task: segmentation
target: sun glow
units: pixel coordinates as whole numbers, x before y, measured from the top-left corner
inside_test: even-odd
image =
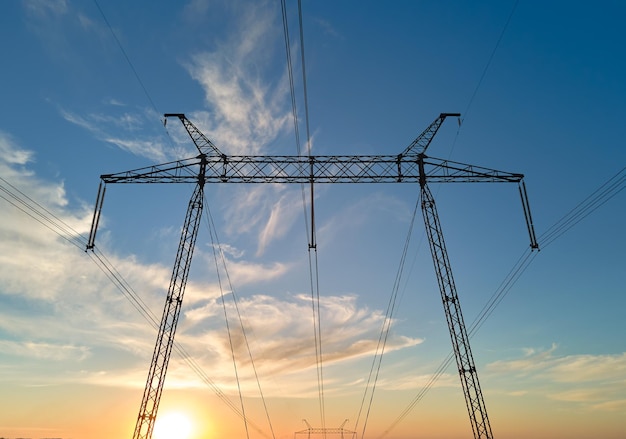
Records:
[[[189,417],[183,413],[179,412],[171,412],[157,418],[154,429],[154,439],[188,439],[191,437],[192,429],[192,423]]]

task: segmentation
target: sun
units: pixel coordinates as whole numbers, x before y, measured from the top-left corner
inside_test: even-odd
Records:
[[[171,412],[157,417],[155,424],[153,435],[153,439],[188,439],[191,437],[192,429],[192,423],[189,417],[185,414],[181,412]]]

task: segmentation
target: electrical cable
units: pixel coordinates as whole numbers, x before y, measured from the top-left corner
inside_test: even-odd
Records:
[[[305,225],[308,242],[308,252],[309,272],[313,319],[313,324],[317,374],[319,406],[322,428],[325,428],[324,388],[323,379],[323,362],[321,328],[319,273],[317,246],[315,234],[314,195],[314,183],[312,178],[310,184],[310,206],[311,210],[310,217],[310,229],[309,227],[307,207],[304,184],[301,184],[302,205],[303,205]],[[299,127],[295,90],[293,76],[293,66],[291,58],[290,40],[288,28],[288,20],[285,0],[281,0],[281,7],[290,91],[297,151],[298,155],[302,154],[300,142]],[[311,158],[311,142],[309,116],[304,41],[304,37],[301,0],[298,5],[300,52],[303,86],[305,121],[307,147],[306,154]]]
[[[515,0],[515,2],[492,51],[475,88],[462,115],[458,120],[458,128],[450,150],[449,157],[450,158],[455,148],[461,127],[461,126],[466,119],[475,98],[481,86],[489,68],[493,60],[506,31],[517,8],[519,0]]]
[[[472,105],[478,91],[481,86],[497,50],[500,44],[519,3],[519,0],[515,0],[515,2],[504,26],[494,47],[488,60],[477,84],[470,99],[463,115],[463,120],[466,118]]]
[[[239,307],[236,292],[231,280],[229,272],[227,268],[226,259],[224,252],[217,234],[217,230],[205,195],[205,204],[207,211],[207,226],[209,230],[218,279],[226,320],[227,328],[229,335],[229,339],[232,337],[228,325],[228,319],[224,299],[224,295],[221,283],[220,272],[218,261],[221,261],[222,267],[224,271],[233,300],[234,307],[236,311],[243,337],[253,371],[266,416],[272,436],[275,439],[275,435],[266,400],[261,386],[259,377],[250,346],[247,333]]]
[[[287,65],[292,111],[292,116],[294,124],[294,129],[295,141],[298,155],[301,155],[301,150],[297,106],[293,74],[293,68],[291,56],[290,40],[286,4],[286,0],[281,0],[281,6],[283,29],[286,54]]]
[[[93,0],[102,17],[105,23],[109,29],[112,35],[124,57],[126,61],[147,98],[156,114],[161,114],[157,109],[155,104],[150,95],[128,55],[113,29],[97,0]]]
[[[393,317],[401,281],[405,265],[414,225],[419,205],[419,199],[414,208],[403,250],[394,282],[391,295],[388,304],[375,353],[372,363],[355,425],[355,430],[357,429],[370,384],[372,381],[372,375],[374,375],[373,383],[371,389],[370,396],[363,427],[361,437],[364,438],[368,420],[373,402],[374,394],[388,337],[393,321]]]
[[[316,303],[313,307],[314,313],[314,323],[316,321],[316,349],[316,355],[318,374],[318,387],[320,412],[322,428],[326,429],[325,412],[324,381],[323,376],[323,359],[322,340],[321,323],[320,300],[319,275],[318,253],[317,249],[315,223],[314,206],[314,182],[312,178],[310,182],[311,206],[311,240],[309,243],[309,255],[312,248],[314,252],[314,274],[315,282],[314,286]],[[306,71],[302,2],[298,0],[298,10],[299,24],[301,67],[303,84],[303,91],[307,149],[307,155],[311,157],[312,148],[310,130],[310,122],[308,100],[308,91]],[[315,315],[315,308],[317,308],[317,315]],[[309,260],[311,264],[311,258]]]
[[[147,89],[139,74],[113,28],[105,15],[103,10],[97,0],[93,0],[104,21],[111,33],[130,69],[155,113],[159,118],[160,124],[164,130],[169,143],[173,146],[174,142],[166,125],[167,120],[163,117],[163,113],[158,110],[155,103]]]
[[[307,149],[307,155],[310,156],[312,147],[311,142],[309,118],[309,113],[308,98],[305,56],[304,35],[301,0],[298,0],[299,29],[300,33],[300,49],[302,70],[303,88],[305,118]]]
[[[14,192],[0,185],[0,189],[16,202],[13,202],[4,196],[0,195],[5,200],[35,220],[57,234],[61,237],[79,248],[84,248],[87,241],[46,208],[21,191],[5,179],[0,176],[0,180],[10,187]],[[55,231],[54,227],[62,231],[60,232]]]
[[[570,211],[540,237],[542,241],[542,248],[544,248],[570,229],[579,222],[604,204],[620,192],[626,187],[626,167],[624,167]]]
[[[233,367],[237,384],[241,410],[245,418],[245,404],[244,404],[238,369],[234,349],[231,331],[226,306],[220,273],[217,256],[215,248],[216,248],[213,238],[213,233],[211,232],[212,247],[213,251],[217,278],[220,291],[220,295],[226,326],[233,365]],[[244,422],[245,429],[247,438],[250,438],[247,422]]]
[[[285,48],[286,52],[287,68],[289,83],[294,131],[295,140],[297,155],[302,156],[299,128],[297,105],[293,74],[293,67],[291,55],[290,39],[289,32],[288,19],[286,7],[286,0],[281,0],[281,7]],[[310,233],[307,206],[304,183],[300,183],[302,202],[304,217],[305,232],[308,240]]]

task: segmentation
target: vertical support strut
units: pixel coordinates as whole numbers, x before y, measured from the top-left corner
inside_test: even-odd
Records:
[[[163,388],[166,373],[174,341],[174,337],[181,309],[182,302],[198,231],[203,207],[204,187],[204,180],[206,161],[202,160],[197,184],[189,203],[169,287],[151,364],[134,433],[133,439],[151,439]]]
[[[87,245],[85,250],[92,250],[95,246],[95,241],[97,229],[98,227],[106,190],[106,184],[101,180],[98,190],[97,197],[95,205],[93,218]]]
[[[518,184],[519,191],[521,199],[526,223],[530,239],[530,245],[532,250],[540,249],[536,239],[532,217],[525,184],[523,178]]]
[[[470,348],[469,339],[464,322],[453,276],[434,199],[425,179],[423,177],[420,182],[421,190],[421,205],[432,256],[455,356],[468,411],[475,439],[489,439],[493,438],[485,404],[479,382],[474,360]],[[420,158],[420,170],[423,171],[423,162]]]

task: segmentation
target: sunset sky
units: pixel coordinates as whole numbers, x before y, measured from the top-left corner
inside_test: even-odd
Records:
[[[434,157],[524,174],[541,252],[532,253],[516,184],[432,184],[494,436],[498,439],[626,438],[626,231],[626,117],[626,4],[619,1],[582,2],[496,1],[301,1],[310,144],[313,155],[398,155],[443,111],[463,115],[446,120],[427,152]],[[3,2],[0,17],[0,419],[0,438],[112,439],[132,437],[189,197],[193,185],[108,185],[94,253],[84,251],[100,176],[198,155],[196,149],[176,118],[163,125],[163,113],[184,113],[224,154],[297,155],[280,1],[237,0],[137,1],[24,0]],[[320,403],[312,308],[307,228],[311,224],[308,188],[285,184],[241,185],[207,184],[205,208],[158,417],[187,420],[191,439],[234,438],[289,439],[309,424],[357,431],[359,438],[418,439],[472,438],[472,432],[457,372],[452,363],[432,381],[452,348],[419,207],[419,187],[414,184],[319,184],[314,187],[324,396]],[[298,2],[286,0],[301,148],[307,141]],[[391,303],[392,322],[370,406],[369,371],[378,369],[374,354]]]

